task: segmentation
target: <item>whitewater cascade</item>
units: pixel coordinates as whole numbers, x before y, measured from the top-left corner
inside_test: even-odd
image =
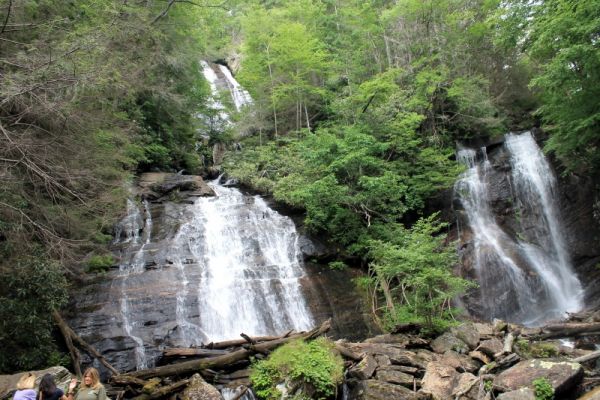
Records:
[[[521,229],[513,235],[508,234],[498,222],[492,210],[489,194],[490,177],[492,169],[484,147],[480,151],[480,161],[474,149],[459,149],[457,158],[468,168],[456,183],[455,192],[465,210],[468,227],[462,229],[461,236],[467,229],[472,232],[473,252],[473,264],[479,282],[484,316],[491,319],[496,317],[533,326],[549,320],[564,317],[566,312],[574,312],[581,309],[583,292],[581,284],[573,271],[561,232],[559,213],[555,200],[556,181],[551,169],[531,134],[527,132],[522,134],[507,134],[504,146],[510,157],[511,172],[508,179],[513,200],[513,207]]]
[[[258,196],[249,196],[232,187],[225,187],[216,180],[209,183],[217,195],[197,198],[193,204],[185,205],[181,211],[168,211],[182,221],[174,233],[155,241],[151,234],[152,224],[149,204],[144,202],[144,218],[134,201],[128,200],[127,214],[117,228],[117,237],[114,244],[122,247],[122,262],[119,267],[120,289],[119,309],[121,325],[124,335],[133,339],[137,369],[147,368],[155,362],[145,352],[139,319],[146,304],[140,299],[134,301],[130,296],[143,281],[150,255],[153,260],[167,260],[161,264],[168,267],[175,282],[168,282],[176,298],[173,310],[160,310],[175,317],[178,344],[185,347],[237,337],[242,331],[252,336],[273,335],[292,329],[299,331],[310,329],[314,322],[301,290],[301,279],[306,275],[302,265],[297,233],[293,221],[273,210]]]
[[[149,203],[144,200],[144,218],[143,222],[139,208],[133,200],[127,199],[127,214],[117,226],[113,245],[118,245],[127,244],[126,250],[123,255],[121,264],[119,266],[119,275],[121,279],[121,294],[119,310],[123,328],[126,335],[133,339],[135,346],[135,351],[136,365],[137,369],[145,369],[148,365],[143,340],[134,334],[134,329],[135,323],[131,311],[131,302],[128,292],[132,289],[131,284],[130,275],[135,274],[140,274],[144,272],[144,248],[151,242],[152,221]],[[138,236],[141,230],[143,233],[143,237]]]

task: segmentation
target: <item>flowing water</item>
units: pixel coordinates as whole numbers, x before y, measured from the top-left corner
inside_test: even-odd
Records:
[[[553,173],[531,134],[527,132],[520,135],[510,134],[506,136],[505,147],[510,156],[511,174],[509,179],[514,203],[515,217],[521,229],[514,235],[509,235],[498,222],[492,211],[489,193],[491,166],[484,147],[480,150],[481,158],[477,161],[477,152],[472,149],[460,149],[457,157],[468,168],[455,185],[455,191],[465,210],[469,227],[473,234],[473,263],[480,286],[484,313],[489,319],[497,317],[530,325],[538,325],[551,319],[564,317],[566,312],[578,311],[582,306],[582,287],[572,269],[562,236],[558,208],[554,201],[556,184]]]
[[[131,303],[128,292],[131,288],[129,284],[131,274],[141,274],[144,270],[144,259],[143,254],[145,246],[150,243],[151,239],[152,221],[148,202],[144,201],[145,218],[143,222],[139,208],[133,200],[128,199],[127,204],[127,213],[125,217],[117,226],[114,244],[128,244],[128,249],[124,261],[119,266],[119,273],[121,280],[120,314],[123,328],[125,335],[130,337],[135,342],[135,351],[136,365],[137,369],[142,369],[148,367],[143,340],[133,332],[135,324],[131,310]],[[138,236],[140,231],[143,231],[143,237]]]
[[[119,235],[114,244],[123,246],[121,264],[119,268],[120,284],[120,318],[123,331],[135,344],[136,368],[141,369],[152,365],[145,352],[144,341],[137,332],[140,322],[135,317],[144,314],[145,299],[132,300],[129,293],[136,291],[145,268],[149,251],[155,249],[152,257],[165,261],[177,282],[171,282],[176,299],[171,315],[175,318],[179,345],[189,346],[238,337],[241,332],[251,335],[274,335],[293,329],[298,331],[310,329],[314,322],[303,296],[300,281],[306,275],[301,263],[297,232],[292,220],[271,209],[259,196],[244,195],[237,189],[220,185],[217,180],[209,184],[217,194],[213,197],[200,197],[192,204],[182,206],[183,210],[173,216],[182,220],[175,232],[156,243],[151,236],[152,221],[148,203],[144,201],[145,219],[134,201],[128,201],[127,214],[117,229]]]
[[[235,80],[230,71],[227,67],[223,65],[219,65],[219,69],[225,77],[228,88],[232,96],[233,101],[237,111],[241,110],[243,106],[249,105],[252,103],[252,99],[249,93]]]

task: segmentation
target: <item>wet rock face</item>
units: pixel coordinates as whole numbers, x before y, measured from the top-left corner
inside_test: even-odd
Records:
[[[201,313],[205,312],[198,300],[203,294],[200,289],[203,278],[203,256],[192,250],[195,246],[200,248],[207,238],[207,232],[201,229],[196,230],[184,241],[174,239],[185,222],[193,218],[192,205],[180,199],[205,196],[214,192],[200,178],[158,173],[142,175],[137,192],[146,199],[143,204],[137,203],[140,211],[112,246],[119,267],[115,267],[74,292],[65,316],[72,328],[85,340],[100,351],[119,372],[135,370],[141,349],[149,365],[160,359],[163,348],[189,346],[190,340],[198,345],[208,341],[202,334],[191,337],[188,323],[198,324]],[[348,337],[361,340],[374,330],[369,326],[370,318],[351,280],[354,272],[333,271],[318,264],[305,269],[306,274],[300,281],[300,288],[317,324],[331,317],[333,326],[331,334],[335,337]],[[260,273],[269,276],[275,274],[277,267],[270,264],[260,252],[256,240],[249,232],[251,219],[243,218],[238,227],[240,240],[247,244],[244,257],[261,266]],[[107,376],[103,367],[82,353],[84,365],[92,364]],[[132,310],[127,321],[123,317],[124,309]],[[254,197],[246,196],[247,205],[253,205]],[[304,237],[303,242],[310,249],[310,241]],[[142,348],[133,336],[143,343]],[[150,217],[152,224],[144,223]]]
[[[600,269],[595,267],[600,261],[600,222],[593,217],[594,203],[598,199],[593,179],[583,178],[573,174],[562,175],[561,165],[555,160],[548,158],[557,178],[556,190],[553,194],[558,207],[559,218],[562,223],[561,234],[564,238],[567,251],[575,272],[580,277],[585,290],[585,304],[592,307],[600,305],[600,286],[592,284],[600,277]],[[490,166],[486,171],[487,193],[493,218],[510,242],[519,240],[537,246],[544,247],[541,238],[535,233],[538,219],[544,218],[539,207],[532,207],[524,212],[515,199],[515,185],[509,152],[503,142],[496,141],[492,143],[478,143],[474,149],[485,147]],[[493,312],[495,317],[511,320],[519,313],[519,306],[516,300],[519,295],[518,291],[507,289],[503,282],[506,276],[498,276],[497,283],[481,290],[472,290],[466,300],[467,308],[472,315],[485,319],[490,318],[489,313]],[[461,265],[457,272],[470,279],[479,279],[475,266],[475,238],[468,223],[467,214],[455,190],[453,199],[444,203],[451,203],[457,223],[457,229],[450,233],[450,237],[460,237],[458,248],[461,259]],[[499,237],[500,245],[505,249],[508,256],[514,259],[516,265],[524,272],[526,279],[531,281],[531,297],[544,299],[544,287],[539,281],[538,273],[528,266],[529,262],[519,253],[519,249]],[[483,247],[479,256],[480,260],[493,260],[494,249]],[[547,300],[540,300],[541,308],[546,307],[545,302],[552,306]],[[479,161],[484,157],[479,149],[476,156]]]

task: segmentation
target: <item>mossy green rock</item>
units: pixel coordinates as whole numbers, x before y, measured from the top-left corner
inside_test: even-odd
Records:
[[[571,392],[572,388],[580,382],[583,376],[583,367],[578,363],[562,361],[553,361],[534,359],[522,361],[509,369],[496,376],[493,382],[496,390],[506,392],[526,387],[534,388],[533,383],[534,379],[543,378],[547,379],[555,391],[557,396]]]

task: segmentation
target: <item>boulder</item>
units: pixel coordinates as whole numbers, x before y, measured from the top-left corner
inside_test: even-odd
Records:
[[[477,331],[481,338],[483,336],[488,337],[492,336],[494,334],[492,325],[488,323],[473,323],[473,326]]]
[[[359,381],[358,383],[351,392],[349,398],[356,400],[388,400],[392,399],[413,400],[419,400],[427,398],[418,392],[414,392],[404,387],[377,380],[367,380],[365,381]]]
[[[461,374],[455,387],[452,392],[452,398],[462,400],[477,400],[479,388],[479,379],[474,375],[470,373]]]
[[[497,400],[536,400],[536,398],[534,390],[530,388],[523,388],[501,394],[496,397]]]
[[[427,366],[425,374],[422,380],[422,387],[421,392],[431,395],[433,399],[438,400],[450,399],[453,392],[459,381],[460,374],[451,366],[438,362],[430,362]]]
[[[473,351],[469,353],[469,357],[473,358],[473,359],[481,361],[484,364],[489,364],[491,361],[489,357],[482,352],[480,351]]]
[[[404,347],[413,347],[426,346],[430,343],[426,340],[417,336],[408,334],[384,334],[382,335],[378,335],[374,337],[366,339],[364,343],[379,343],[396,344],[400,345]]]
[[[36,376],[36,386],[39,385],[42,376],[46,374],[50,374],[54,376],[55,382],[58,388],[59,388],[66,392],[69,384],[73,376],[67,369],[61,366],[56,366],[47,369],[35,371],[27,371],[10,375],[0,375],[0,398],[5,398],[10,393],[16,390],[16,384],[24,373],[31,372]]]
[[[553,361],[534,359],[522,361],[509,369],[504,371],[495,377],[493,383],[495,389],[506,392],[519,389],[525,387],[533,388],[533,380],[540,378],[546,378],[550,383],[555,391],[556,395],[569,393],[572,388],[580,382],[583,376],[583,367],[578,363],[562,361]]]
[[[440,361],[445,364],[451,366],[460,372],[468,372],[473,373],[478,370],[482,366],[481,362],[472,358],[468,356],[457,353],[449,349],[448,351],[444,353]]]
[[[373,355],[371,356],[383,355],[387,356],[390,360],[392,364],[416,367],[424,370],[429,362],[438,358],[434,353],[424,349],[420,349],[413,351],[406,350],[400,346],[393,344],[371,343],[347,343],[345,346],[356,353],[363,353]]]
[[[414,376],[408,374],[394,369],[388,368],[378,368],[376,374],[376,379],[390,383],[404,386],[411,389],[415,386],[415,380]]]
[[[468,353],[469,349],[467,344],[452,333],[450,332],[446,332],[431,342],[431,348],[437,353],[442,354],[449,350],[455,351],[459,353],[464,354]]]
[[[459,339],[465,343],[469,346],[470,350],[474,350],[479,343],[480,339],[480,335],[474,323],[470,322],[467,322],[451,329],[452,334]]]
[[[190,382],[187,388],[183,391],[182,396],[182,400],[223,400],[223,398],[217,389],[213,386],[207,383],[200,375],[201,374],[195,373],[192,377]]]
[[[482,341],[477,349],[482,352],[489,356],[494,357],[494,355],[503,352],[503,342],[496,338],[486,340]]]
[[[380,367],[391,366],[392,364],[390,359],[387,355],[377,354],[374,357],[377,363]]]
[[[358,364],[351,368],[348,372],[349,375],[360,380],[365,380],[370,378],[373,374],[378,365],[375,359],[372,355],[366,355]]]

